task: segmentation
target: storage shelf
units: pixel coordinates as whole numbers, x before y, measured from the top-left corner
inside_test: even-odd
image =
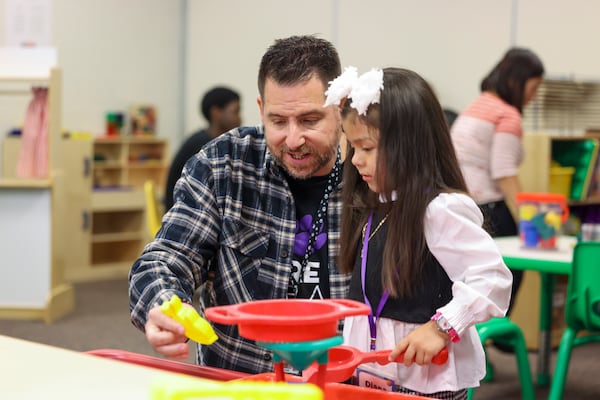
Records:
[[[94,165],[93,178],[95,187],[114,187],[131,186],[141,190],[146,179],[152,179],[158,187],[164,185],[166,177],[166,141],[153,137],[105,137],[96,139],[94,146]]]
[[[128,262],[112,262],[112,263],[88,265],[82,268],[66,270],[65,278],[72,282],[84,282],[122,278],[127,277],[132,264]]]
[[[144,233],[141,231],[134,231],[130,232],[122,232],[114,233],[96,234],[92,235],[92,243],[102,243],[123,241],[140,240],[144,239]]]
[[[101,265],[109,265],[112,263],[118,263],[129,262],[130,266],[140,254],[142,248],[145,243],[145,241],[141,239],[133,239],[131,240],[115,241],[96,243],[92,243],[91,258],[91,266],[97,268]]]
[[[165,165],[161,162],[154,162],[149,161],[145,162],[135,162],[129,163],[128,167],[130,168],[139,169],[164,169]]]
[[[600,197],[596,196],[581,200],[582,201],[569,200],[568,203],[569,206],[576,206],[595,205],[600,205]]]
[[[0,188],[21,189],[33,189],[48,188],[52,187],[52,181],[49,179],[22,179],[14,178],[8,179],[2,178],[4,179],[0,179]]]
[[[125,165],[121,164],[120,162],[112,161],[94,161],[94,168],[97,169],[118,169],[125,168]]]

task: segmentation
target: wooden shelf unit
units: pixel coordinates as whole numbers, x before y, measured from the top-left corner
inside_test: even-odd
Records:
[[[19,141],[9,137],[4,141],[2,178],[0,186],[0,236],[5,247],[3,254],[3,273],[11,279],[4,279],[4,284],[0,284],[0,318],[23,319],[42,319],[49,324],[75,309],[74,288],[66,279],[64,259],[69,250],[69,243],[65,238],[68,232],[62,223],[65,217],[65,196],[68,189],[62,157],[61,135],[62,93],[62,71],[55,67],[49,70],[47,76],[17,77],[0,77],[0,83],[22,85],[25,89],[0,90],[1,95],[31,95],[31,86],[48,86],[48,176],[40,179],[23,179],[16,176],[16,167],[19,155]]]
[[[146,207],[143,189],[144,182],[148,179],[152,179],[159,188],[165,184],[166,172],[167,140],[151,137],[102,137],[94,139],[90,157],[92,161],[91,196],[89,208],[90,218],[90,229],[88,261],[85,268],[72,269],[69,278],[75,281],[91,280],[126,276],[134,261],[140,254],[144,246],[150,239],[147,234],[145,218]]]
[[[163,186],[165,179],[165,157],[167,144],[165,140],[153,138],[137,138],[104,138],[96,139],[94,146],[94,187],[131,187],[141,189],[146,179],[152,179],[157,186]]]

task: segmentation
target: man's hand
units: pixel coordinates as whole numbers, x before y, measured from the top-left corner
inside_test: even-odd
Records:
[[[182,325],[162,312],[158,305],[149,311],[145,329],[146,338],[154,350],[166,357],[178,359],[186,359],[189,355],[189,346],[186,341],[185,330]]]

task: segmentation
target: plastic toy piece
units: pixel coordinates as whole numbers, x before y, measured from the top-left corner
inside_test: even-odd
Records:
[[[351,346],[344,345],[340,346],[329,348],[329,359],[325,369],[316,364],[311,364],[308,368],[304,370],[302,375],[306,382],[314,383],[318,380],[318,375],[321,371],[325,371],[325,382],[342,382],[350,378],[358,366],[364,363],[376,362],[383,366],[391,362],[388,359],[391,350],[383,350],[368,352],[364,352]],[[438,365],[442,365],[446,363],[448,359],[448,350],[445,348],[432,358],[432,363]],[[402,353],[393,360],[393,362],[402,363],[404,360],[404,353]]]
[[[220,383],[215,381],[195,379],[182,376],[158,379],[151,384],[151,400],[175,400],[200,399],[246,400],[323,400],[323,392],[316,386],[309,384],[290,384],[282,382],[265,382],[241,381]]]
[[[174,319],[183,325],[185,329],[185,335],[196,342],[205,345],[209,345],[215,342],[218,338],[211,325],[203,318],[191,307],[183,306],[181,300],[177,295],[173,295],[170,300],[162,303],[160,307],[162,312],[168,316]]]
[[[549,225],[553,227],[554,227],[555,231],[559,231],[561,227],[561,222],[562,216],[559,214],[553,211],[549,211],[544,217],[544,222]]]

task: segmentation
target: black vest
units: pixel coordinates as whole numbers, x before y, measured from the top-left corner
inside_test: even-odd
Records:
[[[447,304],[452,298],[452,282],[436,258],[427,249],[427,255],[422,269],[423,273],[421,281],[413,287],[413,295],[409,298],[397,298],[389,297],[380,316],[408,323],[425,323],[434,315],[437,309]],[[383,292],[381,263],[382,265],[383,249],[387,232],[387,222],[380,229],[369,242],[365,282],[368,300],[371,304],[373,314],[375,314]],[[359,245],[358,256],[351,279],[349,297],[354,300],[364,302],[363,292],[361,285],[361,258],[362,240]],[[373,226],[377,225],[375,220]]]

